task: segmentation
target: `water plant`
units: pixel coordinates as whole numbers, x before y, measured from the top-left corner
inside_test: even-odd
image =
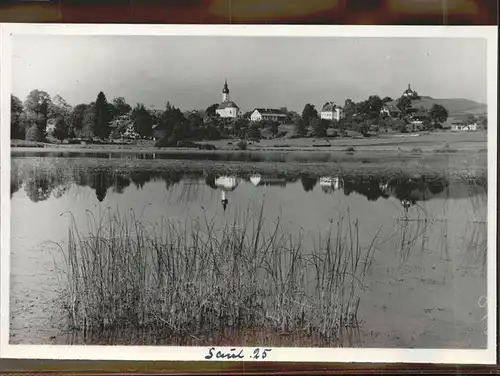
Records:
[[[139,220],[134,212],[122,214],[109,208],[96,216],[89,212],[87,227],[84,232],[73,218],[68,233],[68,246],[59,248],[64,252],[66,284],[61,296],[71,329],[94,337],[100,333],[118,331],[132,334],[146,330],[172,344],[189,338],[201,346],[219,333],[229,329],[238,331],[255,330],[278,334],[302,333],[319,338],[326,345],[338,344],[347,329],[358,327],[359,294],[364,288],[364,277],[369,269],[377,243],[378,231],[369,244],[360,244],[358,223],[347,216],[331,221],[325,233],[318,232],[317,241],[307,242],[303,233],[292,234],[284,228],[279,216],[272,222],[265,220],[262,205],[237,211],[232,218],[222,221],[216,217],[191,219],[181,222],[165,218],[156,223]]]

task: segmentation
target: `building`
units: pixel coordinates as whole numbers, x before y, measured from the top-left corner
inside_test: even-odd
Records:
[[[320,113],[320,117],[321,119],[330,120],[337,120],[337,121],[341,119],[343,115],[343,111],[342,107],[338,106],[333,102],[327,102],[323,107]]]
[[[253,122],[257,122],[265,120],[272,121],[276,121],[280,123],[286,122],[287,116],[281,110],[277,109],[255,108],[251,114],[249,119]]]
[[[404,91],[402,95],[403,97],[407,97],[411,99],[416,99],[419,97],[417,92],[412,89],[410,84],[408,84],[408,88]]]
[[[476,131],[478,127],[476,121],[472,119],[470,119],[468,115],[460,116],[460,115],[450,120],[451,124],[451,130],[454,131]]]
[[[241,112],[238,106],[235,102],[230,101],[229,93],[229,89],[227,83],[226,79],[222,92],[222,104],[221,102],[215,112],[222,118],[227,118],[234,119],[240,116]]]
[[[414,124],[422,124],[427,118],[428,120],[428,115],[425,111],[417,110],[411,116],[411,122]]]
[[[323,107],[321,111],[320,116],[321,119],[330,120],[337,120],[337,121],[341,119],[343,115],[342,107],[338,106],[333,102],[327,102]]]
[[[401,110],[397,107],[396,103],[392,103],[388,102],[382,107],[380,114],[382,115],[386,115],[392,118],[399,118],[401,114]]]

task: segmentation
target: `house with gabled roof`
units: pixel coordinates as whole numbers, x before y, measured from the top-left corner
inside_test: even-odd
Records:
[[[337,120],[337,121],[341,119],[343,114],[343,110],[342,107],[337,105],[333,102],[327,102],[322,108],[321,112],[320,113],[320,117],[321,119],[330,120]]]
[[[267,120],[272,121],[276,121],[280,123],[284,123],[287,119],[287,115],[282,111],[278,109],[268,108],[255,108],[251,114],[249,119],[253,122],[257,122]]]
[[[384,104],[380,112],[381,115],[386,115],[392,118],[399,118],[402,112],[397,106],[396,101],[392,101],[394,102],[388,102]]]
[[[476,121],[472,121],[469,116],[470,115],[457,115],[447,121],[451,123],[451,130],[454,131],[476,131],[478,127]]]

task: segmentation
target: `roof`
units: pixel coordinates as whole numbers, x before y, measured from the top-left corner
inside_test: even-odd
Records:
[[[277,109],[263,108],[255,108],[254,111],[258,111],[261,115],[266,115],[281,116],[286,117],[286,113],[285,115],[281,110]]]
[[[395,104],[391,103],[388,103],[384,105],[383,108],[386,108],[388,111],[393,112],[401,112],[401,111]]]
[[[335,104],[336,103],[330,102],[328,103],[327,103],[323,106],[321,111],[323,112],[327,112],[336,110],[337,109],[342,110],[342,107]]]
[[[468,122],[469,120],[469,116],[471,115],[465,114],[457,114],[459,115],[454,115],[451,119],[451,120],[455,121]]]
[[[219,110],[227,108],[239,108],[235,103],[231,101],[226,101],[228,102],[223,102],[216,108]]]
[[[428,117],[428,114],[424,111],[416,111],[413,115],[413,117]]]
[[[336,107],[334,103],[330,102],[328,103],[327,103],[323,106],[322,111],[322,112],[325,111],[333,111],[335,108]]]

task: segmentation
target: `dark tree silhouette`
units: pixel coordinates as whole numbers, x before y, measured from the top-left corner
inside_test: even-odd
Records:
[[[23,105],[21,101],[17,96],[11,95],[11,139],[23,139],[25,136],[25,131],[22,125],[21,120],[21,116],[23,112]]]
[[[318,111],[316,109],[314,105],[307,103],[309,104],[306,104],[302,112],[302,118],[306,126],[310,126],[312,119],[315,119],[319,117],[318,115]]]
[[[318,178],[314,176],[303,175],[302,177],[301,175],[301,181],[304,191],[308,192],[313,190],[317,183],[318,182]]]
[[[106,97],[103,92],[99,92],[96,100],[95,107],[95,113],[94,124],[93,129],[94,135],[102,139],[108,138],[110,131],[109,125],[111,120],[112,120],[110,111]]]
[[[446,122],[446,121],[448,117],[448,110],[444,107],[443,106],[438,104],[434,104],[431,108],[429,112],[429,117],[434,124],[442,123]]]
[[[219,104],[213,104],[207,108],[205,112],[205,114],[207,117],[216,116],[216,109],[218,108]]]
[[[142,137],[149,137],[152,135],[153,119],[150,113],[143,104],[138,104],[132,111],[131,117],[134,122],[135,133],[136,132]]]

